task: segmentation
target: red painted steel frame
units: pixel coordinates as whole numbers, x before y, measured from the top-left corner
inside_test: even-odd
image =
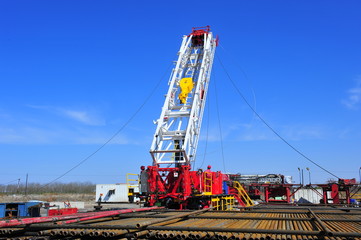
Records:
[[[291,189],[293,185],[294,184],[280,184],[260,183],[253,183],[248,186],[253,187],[263,187],[264,191],[263,192],[259,190],[258,189],[258,188],[251,190],[260,195],[264,194],[264,198],[265,202],[283,202],[287,203],[291,202]],[[280,196],[286,196],[286,198],[282,200],[276,200],[275,198]]]
[[[324,184],[319,184],[316,186],[322,187],[323,191],[323,203],[326,204],[350,204],[350,188],[357,184],[348,183],[340,182],[342,183]],[[343,198],[340,197],[343,196]]]
[[[210,26],[207,26],[203,27],[196,27],[192,28],[192,32],[189,34],[193,36],[192,40],[192,44],[195,46],[199,45],[203,45],[204,41],[204,34],[208,34],[210,31]],[[218,43],[217,44],[218,46]]]
[[[182,165],[182,166],[171,168],[161,168],[158,166],[148,166],[147,170],[148,176],[148,185],[149,187],[148,204],[153,207],[159,199],[160,200],[167,198],[171,198],[180,203],[180,209],[185,208],[187,203],[186,200],[195,195],[200,194],[206,191],[211,193],[211,195],[223,194],[222,184],[223,174],[220,172],[213,172],[209,170],[205,172],[199,171],[191,171],[190,165]]]
[[[210,31],[210,26],[206,26],[204,27],[193,27],[192,29],[192,33],[190,35],[196,36],[200,36],[206,33],[209,33]]]

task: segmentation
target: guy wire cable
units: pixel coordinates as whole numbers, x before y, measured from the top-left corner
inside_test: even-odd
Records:
[[[104,143],[93,152],[77,164],[61,175],[48,183],[41,187],[45,187],[63,177],[75,169],[85,162],[93,156],[103,148],[117,136],[120,132],[124,130],[124,129],[138,114],[143,108],[153,95],[160,85],[160,84],[168,72],[170,67],[173,63],[171,62],[166,71],[157,83],[150,93],[145,99],[144,101],[137,109],[121,127]]]
[[[208,143],[209,131],[210,112],[210,98],[208,94],[207,100],[208,98],[207,104],[208,102],[207,107],[207,117],[206,134],[206,141],[205,146],[204,153],[203,157],[202,162],[199,168],[202,168],[207,154]]]
[[[248,76],[243,68],[236,59],[234,59],[230,53],[224,48],[222,44],[219,44],[219,45],[223,50],[225,53],[229,55],[231,60],[233,61],[235,66],[239,68],[239,69],[243,75],[245,80],[247,81],[250,86],[252,92],[254,105],[253,109],[257,110],[257,102],[256,95],[254,90],[252,81]]]
[[[245,97],[236,85],[235,83],[230,76],[225,67],[220,59],[216,53],[216,56],[226,74],[231,83],[243,100],[246,104],[252,111],[268,128],[279,138],[286,144],[296,152],[304,158],[315,165],[331,175],[337,178],[337,179],[341,179],[340,178],[326,169],[315,162],[309,158],[299,150],[295,147],[292,145],[285,139],[264,120],[256,111],[250,104],[246,99]]]
[[[217,88],[216,79],[214,76],[214,86],[215,92],[216,106],[218,122],[219,132],[220,136],[221,152],[223,167],[224,172],[226,172],[225,163],[224,155],[223,140],[221,124],[220,118],[220,114],[218,100],[218,95]]]

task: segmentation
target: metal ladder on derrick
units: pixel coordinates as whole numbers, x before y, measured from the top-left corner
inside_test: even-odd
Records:
[[[247,193],[241,184],[237,181],[233,181],[233,183],[232,187],[237,191],[237,195],[236,195],[238,199],[236,199],[240,201],[247,207],[249,207],[254,205],[254,204],[252,200]]]

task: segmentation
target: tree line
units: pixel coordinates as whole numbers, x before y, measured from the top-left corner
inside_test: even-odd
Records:
[[[38,183],[28,183],[27,185],[23,184],[16,184],[0,185],[0,193],[5,194],[32,194],[55,193],[94,193],[96,187],[94,183],[88,182],[79,182],[61,183],[55,182],[47,185]]]

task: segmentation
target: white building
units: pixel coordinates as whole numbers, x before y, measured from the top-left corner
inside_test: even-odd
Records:
[[[96,187],[96,191],[95,202],[108,203],[116,203],[131,202],[133,196],[133,201],[135,202],[139,201],[139,198],[134,196],[133,194],[139,192],[139,186],[130,185],[125,183],[120,183],[116,184],[97,184]]]

